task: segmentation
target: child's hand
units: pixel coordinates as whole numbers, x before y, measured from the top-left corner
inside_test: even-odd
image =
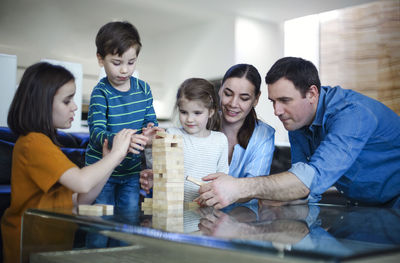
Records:
[[[103,156],[104,157],[110,153],[111,151],[108,147],[108,139],[105,139],[104,141],[102,150]]]
[[[147,143],[147,144],[151,144],[152,142],[152,141],[156,135],[156,134],[158,131],[162,131],[164,132],[166,131],[162,128],[156,126],[155,127],[153,123],[149,123],[148,122],[147,127],[142,128],[142,134],[148,138],[149,139]]]
[[[140,153],[140,151],[144,150],[144,146],[147,144],[148,138],[145,136],[141,134],[133,134],[131,137],[130,149],[129,150],[131,153],[138,154]]]
[[[151,188],[153,187],[153,171],[150,169],[145,169],[140,172],[140,178],[141,188],[147,192],[145,193],[149,193]]]
[[[124,158],[128,152],[130,148],[131,143],[131,139],[134,134],[137,130],[127,129],[123,129],[115,135],[113,141],[113,145],[111,151],[105,150],[104,151],[105,146],[108,146],[108,141],[103,144],[103,154],[104,156],[110,153],[114,153],[114,152],[120,155],[120,157]]]

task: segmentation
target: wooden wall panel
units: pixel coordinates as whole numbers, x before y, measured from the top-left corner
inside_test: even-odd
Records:
[[[381,101],[400,115],[400,0],[385,0],[355,7],[338,10],[335,18],[328,20],[321,20],[320,27],[320,73],[322,85],[339,85],[347,89],[352,89]]]

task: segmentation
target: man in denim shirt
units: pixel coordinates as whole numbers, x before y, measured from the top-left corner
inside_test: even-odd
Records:
[[[287,57],[277,61],[267,73],[268,95],[273,104],[275,113],[289,132],[292,158],[292,166],[290,171],[263,177],[234,179],[223,174],[213,174],[202,180],[214,180],[210,183],[203,185],[200,189],[202,203],[218,208],[222,208],[231,203],[248,198],[256,198],[274,201],[291,201],[300,199],[316,202],[320,200],[321,194],[334,185],[346,197],[356,205],[374,205],[395,207],[400,208],[400,117],[382,103],[353,91],[335,87],[321,87],[317,69],[312,63],[301,58]]]

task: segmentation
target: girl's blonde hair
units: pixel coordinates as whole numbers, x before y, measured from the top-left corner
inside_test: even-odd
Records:
[[[177,93],[176,100],[176,106],[178,109],[182,98],[186,98],[188,100],[197,100],[201,101],[208,110],[212,111],[213,109],[214,113],[208,120],[206,127],[208,130],[219,131],[221,127],[221,123],[220,114],[218,114],[218,104],[216,92],[213,84],[206,80],[201,78],[189,78],[182,83],[179,88]]]

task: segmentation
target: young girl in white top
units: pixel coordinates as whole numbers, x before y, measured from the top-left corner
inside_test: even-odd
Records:
[[[184,175],[193,177],[199,180],[209,174],[219,172],[226,172],[229,170],[228,159],[228,142],[226,136],[220,132],[220,117],[218,113],[218,106],[216,94],[213,84],[204,79],[198,78],[190,78],[182,83],[177,93],[176,107],[178,109],[181,128],[168,128],[167,133],[182,135],[184,140]],[[185,180],[184,202],[192,202],[198,195],[198,186],[192,182]],[[141,186],[147,193],[152,188],[153,183],[151,170],[143,170],[140,177]]]

